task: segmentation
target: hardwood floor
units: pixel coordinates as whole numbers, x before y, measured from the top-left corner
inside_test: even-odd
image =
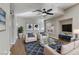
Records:
[[[16,44],[12,46],[11,49],[11,55],[26,55],[24,44],[24,39],[17,39],[16,43],[14,43]]]

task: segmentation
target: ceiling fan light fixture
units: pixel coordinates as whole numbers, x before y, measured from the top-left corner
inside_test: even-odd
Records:
[[[40,15],[45,16],[48,14],[44,13]]]

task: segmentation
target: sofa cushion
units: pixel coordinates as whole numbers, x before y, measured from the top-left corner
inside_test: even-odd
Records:
[[[61,54],[66,54],[73,50],[74,48],[74,42],[71,42],[71,43],[64,45],[62,45],[61,52]]]
[[[66,55],[79,55],[79,47],[78,47],[74,49],[69,53]]]

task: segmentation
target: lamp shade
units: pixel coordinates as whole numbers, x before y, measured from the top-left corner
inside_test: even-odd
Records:
[[[75,29],[74,32],[74,34],[79,34],[79,29]]]

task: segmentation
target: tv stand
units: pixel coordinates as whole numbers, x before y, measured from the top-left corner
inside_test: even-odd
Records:
[[[59,39],[62,39],[68,42],[72,41],[71,40],[71,36],[59,34]]]

